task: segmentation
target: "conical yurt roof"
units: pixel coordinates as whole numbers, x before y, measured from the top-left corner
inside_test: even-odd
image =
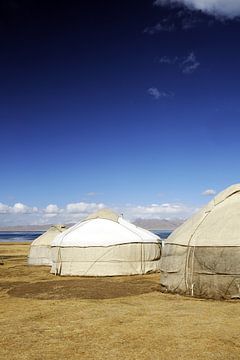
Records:
[[[56,225],[54,225],[49,228],[46,232],[41,235],[31,243],[31,246],[49,246],[52,240],[60,233],[61,233],[67,229],[68,228],[64,225],[60,224]]]
[[[120,244],[135,243],[158,243],[160,238],[149,231],[136,226],[127,221],[114,212],[108,209],[104,209],[94,214],[90,215],[84,220],[71,227],[63,234],[59,234],[52,243],[52,246],[60,246],[64,247],[73,246],[85,247],[96,246],[108,246]]]
[[[190,218],[169,236],[165,243],[168,244],[174,244],[186,246],[211,246],[215,247],[220,246],[240,246],[240,184],[236,184],[229,187],[220,193],[202,209]]]
[[[98,219],[104,219],[111,220],[117,222],[120,216],[116,213],[109,209],[105,208],[105,209],[100,210],[97,212],[89,215],[85,220]]]

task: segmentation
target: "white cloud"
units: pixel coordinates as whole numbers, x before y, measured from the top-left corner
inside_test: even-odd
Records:
[[[200,26],[204,26],[206,28],[207,26],[211,26],[214,22],[212,18],[211,19],[210,21],[207,17],[208,16],[199,16],[198,12],[193,12],[186,9],[178,11],[177,16],[179,19],[179,27],[186,31],[193,29]]]
[[[217,17],[224,17],[232,19],[236,17],[240,16],[240,0],[155,0],[153,4],[157,6],[167,6],[182,5],[192,10],[199,10],[210,15]]]
[[[89,192],[85,195],[90,196],[95,196],[99,193],[93,192]]]
[[[104,194],[101,192],[96,192],[92,191],[87,193],[84,195],[91,197],[102,195]]]
[[[165,64],[169,64],[170,65],[175,64],[179,61],[179,57],[176,56],[172,58],[170,57],[164,56],[162,57],[157,59],[157,62]]]
[[[158,89],[153,87],[152,87],[147,90],[149,95],[150,95],[156,99],[159,99],[160,97],[160,93]]]
[[[6,205],[2,203],[0,203],[0,214],[27,214],[36,213],[38,212],[38,208],[36,207],[30,207],[21,203],[16,203],[12,206]]]
[[[152,26],[146,27],[143,32],[152,35],[158,34],[159,32],[166,31],[172,32],[176,30],[181,30],[188,31],[193,29],[197,27],[205,27],[203,28],[209,27],[213,25],[215,21],[225,22],[225,18],[221,17],[215,18],[213,16],[209,17],[207,14],[202,12],[189,10],[187,7],[180,9],[176,7],[175,11],[170,12],[168,17],[165,18],[156,24]],[[171,7],[175,7],[172,4]]]
[[[154,35],[161,32],[171,32],[175,30],[175,26],[174,23],[170,23],[168,22],[168,18],[164,19],[160,22],[155,25],[148,27],[146,27],[143,31],[143,33],[148,33],[146,34]]]
[[[211,196],[216,194],[216,191],[213,189],[207,189],[201,193],[203,194],[201,195],[207,196]]]
[[[172,57],[164,56],[156,60],[158,62],[162,64],[173,65],[178,65],[178,66],[181,70],[183,74],[191,74],[200,66],[200,62],[198,61],[194,52],[191,52],[190,54],[184,57],[177,57],[179,56]]]
[[[166,98],[175,96],[173,92],[159,91],[158,88],[154,87],[152,87],[147,90],[147,91],[149,95],[153,97],[153,98],[157,100],[161,98]]]
[[[35,213],[39,210],[35,207],[28,207],[28,206],[21,203],[16,203],[11,209],[10,207],[10,212],[17,213],[26,214]]]
[[[9,206],[2,203],[0,203],[0,214],[4,214],[9,212]]]
[[[81,202],[77,203],[71,203],[66,206],[66,212],[68,213],[77,214],[88,213],[92,212],[97,211],[104,208],[105,206],[105,205],[101,203],[100,204],[94,203],[90,203]]]
[[[36,224],[63,223],[70,223],[78,221],[84,218],[89,214],[98,211],[106,206],[102,203],[90,203],[81,202],[77,203],[71,203],[60,209],[57,204],[48,204],[45,208],[39,209],[36,207],[30,207],[26,205],[21,203],[17,203],[12,206],[0,203],[0,225],[15,225]]]
[[[60,210],[57,205],[53,204],[49,204],[44,210],[45,213],[48,214],[56,214],[60,212]]]
[[[17,213],[28,213],[29,211],[27,206],[21,203],[17,203],[12,207],[13,208],[9,210],[11,211],[12,209],[12,212]]]
[[[135,219],[139,217],[142,218],[160,218],[158,219],[167,218],[185,218],[189,216],[195,212],[195,208],[193,208],[181,203],[163,203],[161,204],[152,204],[144,206],[142,205],[133,206],[125,208],[123,212],[125,214],[131,219]]]
[[[36,207],[32,207],[19,203],[12,206],[0,203],[0,225],[6,225],[10,226],[17,225],[36,225],[58,223],[74,223],[80,221],[91,213],[93,213],[106,207],[106,205],[102,203],[95,203],[80,202],[76,203],[70,203],[61,208],[55,204],[48,204],[45,208],[39,209]],[[148,205],[141,205],[127,204],[121,207],[112,207],[114,211],[120,214],[123,213],[125,218],[133,221],[137,218],[165,218],[163,219],[185,218],[191,215],[195,210],[195,209],[184,204],[180,203],[153,203]]]
[[[197,60],[195,55],[192,51],[181,63],[180,65],[182,68],[182,72],[185,74],[190,74],[194,72],[200,65],[200,64]]]

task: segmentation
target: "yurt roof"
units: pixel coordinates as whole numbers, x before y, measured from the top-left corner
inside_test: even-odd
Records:
[[[56,225],[54,225],[49,228],[46,232],[41,235],[36,239],[32,242],[31,246],[44,246],[50,245],[51,241],[60,233],[61,233],[67,229],[68,228],[64,225],[60,224]]]
[[[220,193],[202,209],[190,218],[170,235],[165,244],[176,244],[186,246],[186,245],[193,246],[208,246],[212,247],[231,246],[240,246],[240,184],[236,184],[229,187]]]
[[[117,222],[120,216],[118,214],[107,208],[100,210],[97,212],[89,215],[86,219],[87,220],[100,218],[98,219],[104,219],[111,220]]]
[[[107,209],[106,209],[89,216],[84,220],[71,227],[63,234],[59,234],[52,243],[52,246],[72,247],[73,246],[81,247],[102,246],[108,246],[120,244],[135,243],[158,243],[160,239],[158,236],[149,231],[136,226],[127,221],[117,214]]]

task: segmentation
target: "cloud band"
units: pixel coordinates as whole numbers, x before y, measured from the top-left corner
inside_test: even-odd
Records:
[[[240,16],[240,4],[239,0],[155,0],[153,5],[160,6],[167,6],[182,5],[192,10],[199,10],[205,13],[212,15],[216,17],[224,17],[232,19]]]

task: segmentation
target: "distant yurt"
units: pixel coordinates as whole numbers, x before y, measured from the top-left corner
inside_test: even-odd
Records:
[[[56,274],[63,275],[100,276],[130,275],[137,274],[144,274],[152,272],[159,271],[159,263],[161,251],[159,242],[160,238],[156,235],[144,229],[138,227],[130,223],[115,213],[107,209],[104,209],[95,214],[91,215],[84,220],[71,227],[65,232],[57,236],[52,243],[52,258],[53,260],[51,272]]]
[[[30,247],[28,258],[28,264],[31,265],[45,265],[50,266],[52,265],[51,254],[51,241],[59,234],[66,230],[66,227],[63,225],[54,225],[56,226],[51,226],[46,232],[33,241]]]
[[[204,298],[223,299],[236,298],[240,298],[240,184],[236,184],[228,188],[215,197],[209,204],[197,213],[172,233],[166,241],[162,253],[160,264],[161,280],[160,278],[161,291],[189,295]]]

